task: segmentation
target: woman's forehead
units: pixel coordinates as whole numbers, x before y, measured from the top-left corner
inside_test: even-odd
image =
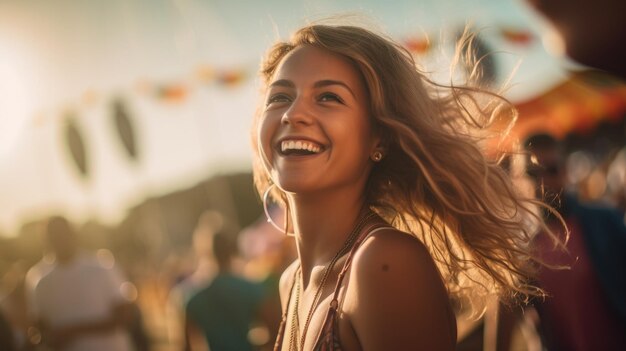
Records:
[[[363,81],[359,72],[351,60],[341,55],[322,48],[311,45],[303,45],[294,49],[285,56],[278,66],[270,82],[284,79],[292,81],[296,83],[300,82],[305,83],[310,80],[314,81],[328,79],[342,80],[351,85],[362,85]]]

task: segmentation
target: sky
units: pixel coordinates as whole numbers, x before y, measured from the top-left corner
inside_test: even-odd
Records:
[[[446,76],[452,36],[462,26],[471,23],[497,52],[501,78],[515,73],[507,96],[516,102],[529,99],[565,79],[565,62],[547,53],[542,41],[548,32],[545,23],[519,0],[492,0],[328,1],[134,0],[80,1],[0,0],[0,235],[14,235],[22,222],[53,213],[62,213],[79,222],[92,217],[111,225],[122,219],[127,209],[146,198],[189,186],[213,174],[250,170],[250,125],[259,97],[259,83],[256,74],[263,53],[277,38],[285,38],[295,29],[309,21],[342,13],[347,18],[378,27],[398,40],[428,34],[439,46],[420,59],[437,74]],[[119,141],[111,115],[112,100],[122,97],[135,130],[139,160],[130,159]],[[89,166],[89,178],[82,178],[74,165],[64,140],[66,120],[71,114],[83,138]],[[529,45],[521,46],[505,42],[499,33],[504,26],[529,30],[535,38]],[[222,72],[235,73],[239,79],[233,84],[220,83],[217,78]],[[168,90],[164,98],[161,88]]]

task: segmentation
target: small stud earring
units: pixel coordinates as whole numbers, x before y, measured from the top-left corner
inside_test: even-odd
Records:
[[[375,162],[378,162],[382,160],[383,156],[383,155],[380,151],[376,151],[371,155],[371,159]]]

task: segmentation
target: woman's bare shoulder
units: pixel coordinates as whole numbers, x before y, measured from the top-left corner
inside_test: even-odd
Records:
[[[347,295],[351,301],[347,305],[351,323],[358,335],[362,345],[372,345],[374,349],[383,348],[395,345],[402,348],[412,344],[411,349],[433,349],[444,350],[453,348],[456,339],[454,321],[451,315],[448,295],[440,274],[426,247],[416,237],[391,228],[375,232],[362,244],[354,258]]]
[[[438,273],[435,264],[430,254],[424,244],[413,235],[400,231],[394,228],[383,228],[370,235],[358,250],[354,260],[354,267],[357,271],[366,269],[369,270],[377,268],[378,271],[389,273],[400,272],[409,268],[413,276],[419,273]],[[435,277],[439,279],[439,275],[435,274]]]

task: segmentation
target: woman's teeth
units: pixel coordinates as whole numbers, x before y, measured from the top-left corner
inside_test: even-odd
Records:
[[[310,153],[318,153],[321,151],[321,147],[314,143],[308,141],[292,140],[286,140],[281,143],[281,150],[283,153],[287,153],[291,151],[307,151]]]

